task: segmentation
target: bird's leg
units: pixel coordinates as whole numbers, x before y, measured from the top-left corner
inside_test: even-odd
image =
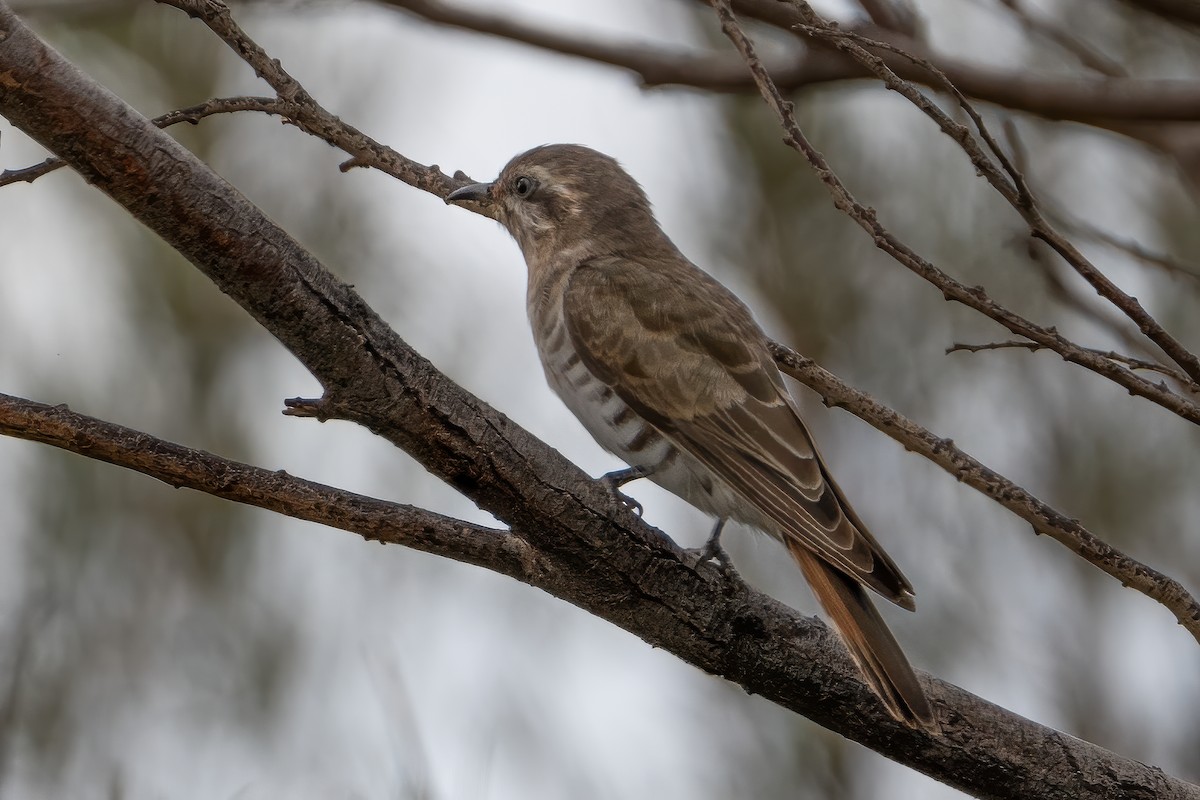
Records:
[[[621,487],[629,482],[650,476],[654,471],[653,467],[632,466],[628,468],[614,471],[601,476],[598,480],[603,483],[615,500],[622,502],[641,516],[643,511],[642,505],[636,500],[620,491]]]
[[[687,551],[697,556],[697,566],[714,559],[719,562],[719,569],[724,576],[730,579],[736,579],[740,577],[733,566],[731,558],[720,543],[720,537],[728,518],[719,518],[716,523],[705,545],[699,548],[695,548]]]
[[[700,550],[700,554],[706,561],[715,558],[719,558],[723,561],[729,561],[728,555],[720,544],[720,537],[727,520],[726,518],[719,518],[716,522],[712,531],[705,545]]]

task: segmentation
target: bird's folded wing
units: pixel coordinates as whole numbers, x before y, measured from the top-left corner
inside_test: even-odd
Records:
[[[912,607],[912,587],[850,509],[826,471],[806,429],[795,410],[761,333],[745,306],[711,278],[689,265],[686,274],[669,275],[626,258],[592,261],[575,270],[564,294],[564,316],[572,342],[587,368],[679,448],[697,459],[775,526],[779,535],[800,543],[837,568],[905,607]]]

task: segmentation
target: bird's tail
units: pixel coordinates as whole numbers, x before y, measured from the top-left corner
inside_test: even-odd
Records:
[[[906,657],[864,589],[858,582],[831,567],[798,543],[788,543],[788,549],[799,565],[819,602],[833,622],[866,680],[892,716],[910,726],[937,733],[940,729],[929,703]]]

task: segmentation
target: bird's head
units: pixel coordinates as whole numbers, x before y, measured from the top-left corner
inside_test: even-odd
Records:
[[[472,201],[488,205],[517,241],[531,267],[557,258],[570,257],[578,260],[648,247],[670,246],[655,219],[645,193],[635,180],[611,157],[582,145],[556,144],[537,147],[511,159],[494,182],[469,185],[453,191],[446,198],[447,202]]]

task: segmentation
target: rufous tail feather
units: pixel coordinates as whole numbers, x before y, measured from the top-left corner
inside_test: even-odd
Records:
[[[801,545],[789,543],[788,548],[800,567],[818,600],[835,626],[867,681],[892,716],[910,726],[937,733],[940,729],[928,700],[903,652],[864,589],[858,582],[829,566]]]

